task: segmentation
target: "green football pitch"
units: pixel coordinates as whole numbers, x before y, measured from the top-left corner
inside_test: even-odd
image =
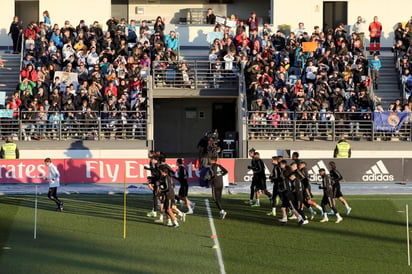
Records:
[[[363,196],[346,196],[353,209],[350,216],[346,217],[342,204],[338,205],[344,219],[342,223],[335,225],[333,215],[328,223],[319,223],[320,215],[308,224],[300,227],[291,219],[285,226],[279,223],[278,218],[267,216],[270,203],[264,198],[260,208],[252,208],[245,204],[248,195],[226,195],[223,202],[228,215],[225,220],[216,219],[217,210],[210,196],[194,196],[192,200],[196,202],[195,214],[188,216],[186,222],[176,229],[154,223],[153,219],[145,216],[151,206],[151,196],[131,194],[127,195],[127,224],[126,239],[123,239],[123,194],[107,195],[72,194],[61,196],[65,203],[65,212],[56,212],[54,204],[43,194],[38,197],[36,240],[34,237],[34,209],[35,197],[31,195],[0,195],[0,273],[221,273],[223,266],[226,273],[410,273],[412,268],[407,266],[407,253],[405,203],[412,204],[412,197],[399,195]],[[211,248],[215,245],[204,199],[209,199],[216,229],[218,248]],[[221,264],[218,259],[221,253]]]

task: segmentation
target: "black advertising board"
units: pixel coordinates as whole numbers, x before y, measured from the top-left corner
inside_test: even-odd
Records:
[[[329,169],[328,163],[333,160],[336,164],[337,168],[341,173],[344,179],[342,183],[348,182],[351,183],[392,183],[408,181],[412,181],[412,159],[389,159],[359,159],[355,158],[349,159],[334,159],[301,159],[307,163],[307,167],[310,177],[311,182],[320,182],[320,178],[318,172],[320,168]],[[235,162],[235,182],[250,182],[253,174],[253,172],[247,168],[251,161],[250,159],[237,159]],[[271,159],[264,159],[267,178],[272,169]],[[410,166],[404,166],[404,162],[409,165]],[[291,160],[287,159],[289,164]]]

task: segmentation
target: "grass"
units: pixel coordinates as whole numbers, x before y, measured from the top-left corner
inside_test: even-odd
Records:
[[[151,197],[146,195],[128,195],[127,222],[127,238],[123,240],[123,195],[98,195],[72,194],[61,197],[65,202],[65,212],[55,212],[53,203],[43,195],[39,196],[38,213],[37,240],[33,240],[34,197],[30,195],[16,195],[0,196],[0,273],[220,273],[212,238],[204,201],[208,196],[197,196],[193,198],[197,203],[195,213],[177,230],[153,223],[153,219],[146,217],[146,213],[151,206]],[[353,209],[349,218],[343,213],[344,221],[338,225],[333,222],[336,217],[331,217],[329,223],[319,223],[319,215],[314,221],[303,227],[298,227],[295,221],[291,221],[285,226],[280,225],[277,218],[266,216],[270,204],[264,200],[260,208],[251,208],[243,202],[248,198],[244,195],[224,196],[224,204],[229,216],[224,221],[214,220],[227,273],[398,273],[408,273],[411,269],[407,266],[405,217],[404,210],[406,202],[412,205],[412,198],[408,196],[346,196]],[[218,213],[215,206],[211,203],[214,216]],[[338,208],[344,211],[340,203]]]

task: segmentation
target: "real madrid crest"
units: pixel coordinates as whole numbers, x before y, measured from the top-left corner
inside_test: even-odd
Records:
[[[400,121],[400,119],[396,113],[392,113],[388,116],[387,121],[389,125],[394,127],[398,125]]]

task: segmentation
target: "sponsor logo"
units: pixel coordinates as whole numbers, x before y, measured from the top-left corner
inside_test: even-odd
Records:
[[[381,181],[390,182],[394,181],[394,177],[388,170],[384,164],[382,160],[378,160],[370,169],[366,171],[365,175],[362,176],[362,181],[366,182]]]
[[[253,174],[253,170],[249,170],[245,176],[243,178],[244,182],[251,182],[252,180]],[[269,169],[267,168],[266,164],[264,164],[265,172],[265,173],[267,180],[268,180],[271,173]]]
[[[328,168],[326,166],[323,160],[319,161],[313,166],[311,168],[308,172],[309,176],[309,180],[312,181],[320,182],[322,181],[322,177],[319,174],[319,169],[323,168],[324,169],[326,174],[329,174]]]

